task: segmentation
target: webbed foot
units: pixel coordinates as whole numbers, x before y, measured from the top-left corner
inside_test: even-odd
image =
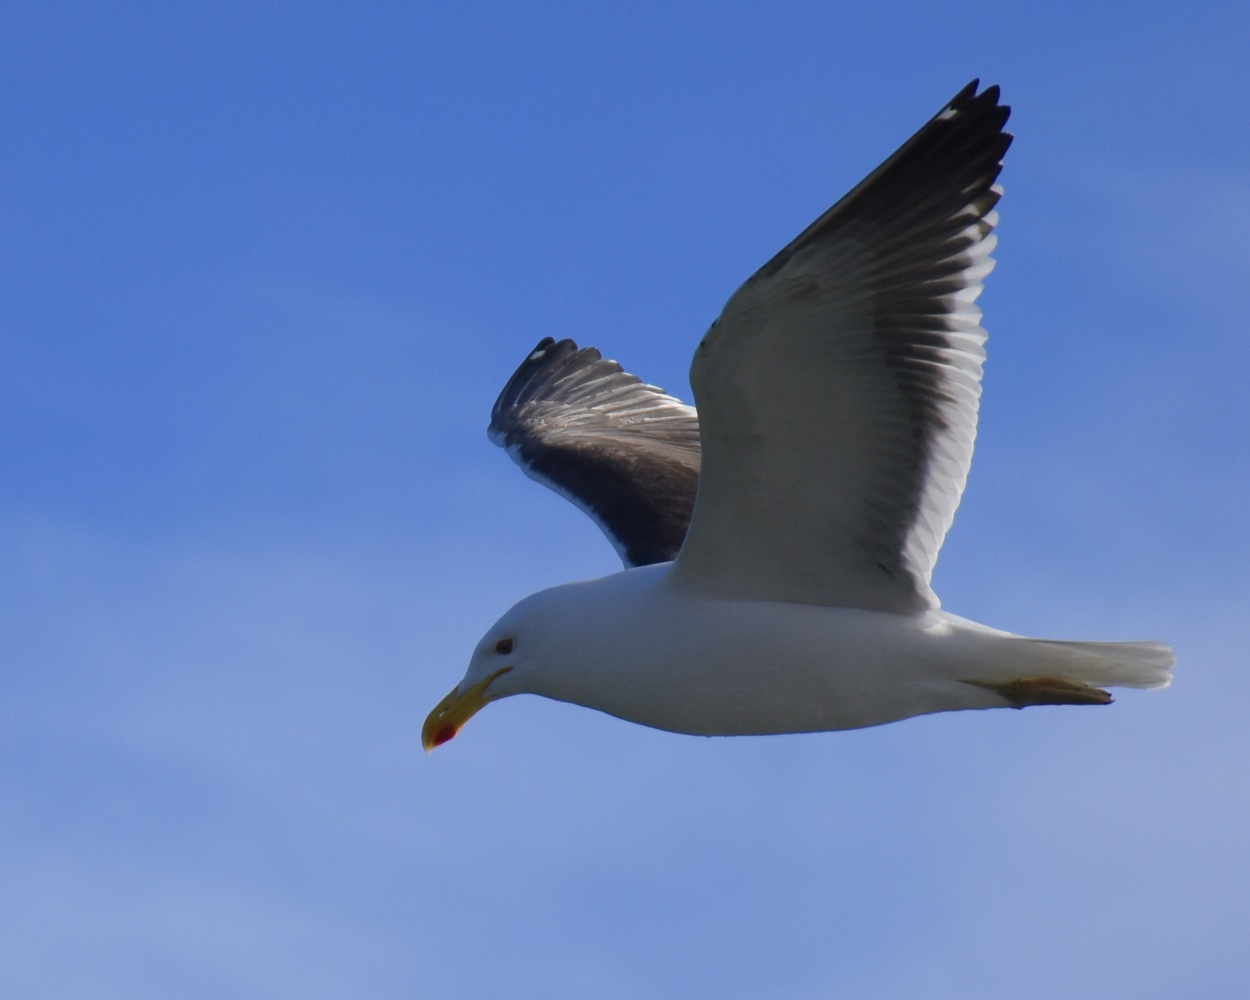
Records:
[[[1036,705],[1108,705],[1114,700],[1109,692],[1081,682],[1058,677],[1029,677],[1002,683],[990,683],[979,681],[965,681],[970,684],[990,690],[1004,698],[1016,709]]]

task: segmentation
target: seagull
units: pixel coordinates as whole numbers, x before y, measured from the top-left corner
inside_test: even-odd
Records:
[[[593,517],[626,567],[602,578],[548,588],[519,601],[490,628],[475,648],[462,681],[429,713],[421,737],[426,751],[448,741],[485,704],[523,692],[579,705],[660,730],[697,735],[758,735],[854,729],[945,711],[1041,705],[1104,705],[1112,700],[1105,687],[1161,688],[1169,684],[1175,655],[1161,642],[1078,642],[1026,638],[944,612],[929,584],[933,567],[965,486],[975,437],[986,334],[975,301],[991,268],[1002,159],[1011,141],[998,88],[973,81],[887,159],[736,290],[695,351],[689,375],[697,409],[638,379],[593,349],[546,338],[526,357],[495,403],[488,433],[524,470]]]

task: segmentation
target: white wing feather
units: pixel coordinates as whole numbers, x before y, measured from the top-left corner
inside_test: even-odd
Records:
[[[992,263],[995,183],[1010,136],[1002,131],[1009,109],[997,104],[997,87],[977,95],[975,81],[890,158],[738,290],[700,345],[690,372],[702,431],[703,462],[692,523],[675,566],[675,579],[682,585],[718,596],[853,607],[907,613],[938,605],[928,581],[964,488],[975,439],[985,336],[975,302]]]

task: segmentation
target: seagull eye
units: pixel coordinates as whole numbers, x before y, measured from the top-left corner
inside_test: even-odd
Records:
[[[496,643],[495,650],[498,654],[507,655],[512,652],[514,643],[512,638],[503,638]]]

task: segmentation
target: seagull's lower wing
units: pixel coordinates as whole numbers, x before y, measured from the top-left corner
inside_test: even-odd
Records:
[[[613,544],[627,567],[672,560],[682,544],[689,521],[700,467],[700,435],[696,410],[622,370],[617,362],[602,359],[596,348],[578,349],[573,340],[541,341],[511,377],[495,404],[488,433],[492,441],[504,448],[528,476],[560,493],[593,518]]]
[[[964,488],[975,436],[985,338],[975,300],[992,265],[997,177],[1011,137],[1002,130],[1010,109],[998,104],[997,86],[977,94],[975,80],[884,163],[737,290],[697,350],[690,375],[702,427],[703,463],[693,521],[675,567],[678,581],[723,596],[909,612],[937,605],[928,579]]]

